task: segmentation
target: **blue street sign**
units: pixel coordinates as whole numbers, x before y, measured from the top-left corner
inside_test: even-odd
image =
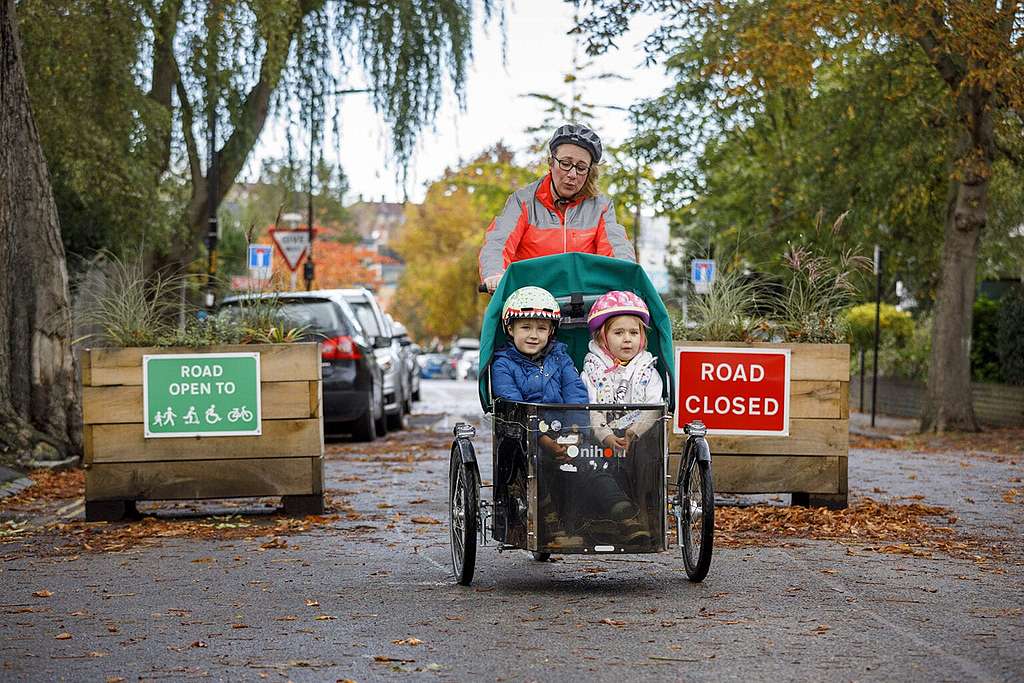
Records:
[[[697,293],[706,293],[714,281],[716,272],[716,265],[714,259],[693,259],[691,262],[691,280]]]
[[[248,261],[250,269],[271,269],[272,245],[265,245],[257,244],[248,246]]]

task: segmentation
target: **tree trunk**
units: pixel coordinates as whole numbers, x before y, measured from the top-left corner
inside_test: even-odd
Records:
[[[957,99],[958,113],[964,129],[960,136],[950,191],[950,203],[947,213],[939,289],[935,307],[927,393],[921,424],[922,431],[944,432],[950,430],[978,431],[979,427],[972,404],[970,353],[977,256],[980,235],[987,222],[988,192],[994,149],[992,116],[988,108],[989,94],[972,87],[965,87]]]
[[[67,272],[55,204],[31,108],[21,59],[14,0],[0,0],[0,344],[0,454],[9,460],[52,459],[78,454],[81,449],[81,419],[76,368],[71,348],[72,331]]]

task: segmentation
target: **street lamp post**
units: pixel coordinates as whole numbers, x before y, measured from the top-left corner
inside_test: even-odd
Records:
[[[215,30],[216,22],[216,5],[211,0],[207,28],[207,47],[206,61],[208,94],[207,119],[208,136],[207,141],[208,166],[207,173],[207,230],[205,240],[208,256],[205,301],[206,308],[212,310],[215,302],[215,290],[214,285],[217,267],[217,253],[219,226],[217,214],[219,185],[219,167],[216,146],[218,93],[216,79],[216,68],[217,56]]]

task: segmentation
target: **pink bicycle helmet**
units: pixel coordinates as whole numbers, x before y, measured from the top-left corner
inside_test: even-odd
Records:
[[[609,318],[620,315],[632,315],[640,318],[645,326],[650,327],[650,314],[647,306],[641,298],[632,292],[626,291],[610,291],[597,299],[590,310],[588,317],[588,327],[591,333],[596,332]]]

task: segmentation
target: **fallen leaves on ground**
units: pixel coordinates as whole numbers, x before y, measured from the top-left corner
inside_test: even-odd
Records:
[[[440,520],[432,517],[426,516],[414,516],[410,518],[412,522],[418,524],[432,525],[436,525],[441,524]]]
[[[765,506],[715,508],[715,547],[745,547],[771,544],[782,539],[798,538],[858,543],[864,545],[862,549],[882,553],[927,557],[936,551],[986,564],[989,560],[984,554],[991,550],[970,538],[959,538],[951,527],[958,520],[948,508],[920,503],[885,503],[864,497],[844,509]]]
[[[1021,492],[1014,488],[1011,488],[1002,494],[1002,500],[1007,503],[1010,504],[1017,502],[1018,496],[1021,496]]]
[[[53,471],[43,469],[31,471],[27,476],[33,480],[34,484],[15,495],[0,499],[0,510],[20,509],[36,507],[39,503],[72,499],[84,497],[84,471],[80,469]]]
[[[32,593],[33,597],[44,598],[49,598],[54,594],[48,590],[40,590]]]
[[[391,641],[393,644],[400,645],[416,646],[421,645],[424,641],[414,637],[404,639],[396,640]]]
[[[157,545],[164,539],[175,538],[222,540],[236,540],[271,536],[272,540],[262,545],[261,549],[288,547],[287,542],[280,536],[305,532],[337,521],[338,515],[311,515],[303,518],[279,517],[246,517],[244,522],[240,516],[233,516],[229,522],[219,517],[191,519],[165,519],[150,517],[130,522],[60,522],[50,525],[47,530],[57,532],[67,543],[58,549],[65,551],[84,551],[117,552],[132,548]]]

